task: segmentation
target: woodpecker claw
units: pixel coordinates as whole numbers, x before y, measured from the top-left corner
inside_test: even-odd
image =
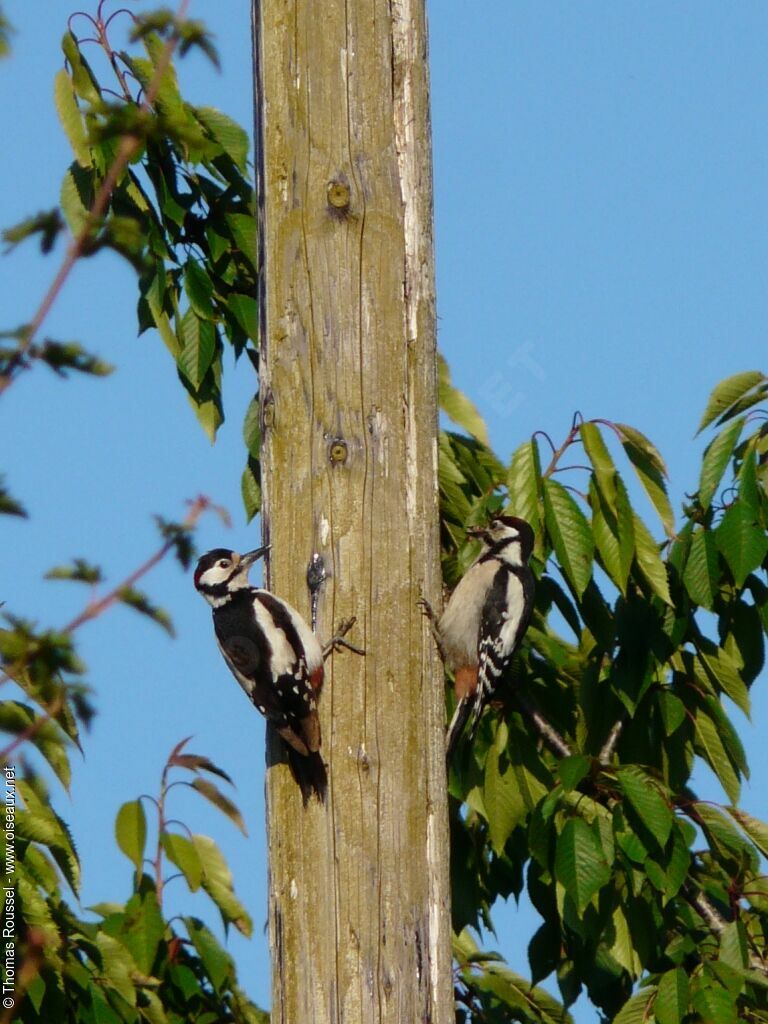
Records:
[[[366,651],[353,645],[344,639],[345,635],[349,632],[356,622],[355,616],[343,621],[338,626],[334,635],[324,646],[322,650],[324,660],[334,651],[341,648],[345,648],[359,655],[364,656]]]
[[[445,664],[446,657],[442,638],[438,628],[438,617],[434,611],[429,601],[426,598],[422,597],[417,600],[417,605],[424,616],[429,622],[431,631],[441,659]]]

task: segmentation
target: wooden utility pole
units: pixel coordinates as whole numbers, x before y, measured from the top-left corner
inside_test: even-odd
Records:
[[[263,479],[265,541],[272,544],[268,569],[269,586],[309,616],[306,570],[313,553],[321,555],[329,576],[320,593],[318,632],[325,639],[342,617],[358,616],[349,639],[366,649],[366,657],[336,653],[329,663],[320,713],[330,788],[324,805],[313,799],[306,808],[285,765],[272,765],[267,780],[270,875],[270,934],[273,962],[272,1024],[448,1024],[454,1019],[451,978],[443,677],[429,632],[416,604],[420,596],[439,600],[440,580],[437,494],[435,328],[431,164],[425,0],[254,0],[261,263]]]

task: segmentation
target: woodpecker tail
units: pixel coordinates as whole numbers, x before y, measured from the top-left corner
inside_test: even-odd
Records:
[[[314,794],[321,803],[325,802],[328,778],[326,766],[319,752],[312,752],[305,756],[300,754],[286,744],[289,765],[291,772],[301,791],[303,801],[305,808]]]
[[[447,732],[446,747],[446,763],[450,764],[457,745],[472,711],[474,700],[470,697],[466,697],[461,699],[458,703]]]

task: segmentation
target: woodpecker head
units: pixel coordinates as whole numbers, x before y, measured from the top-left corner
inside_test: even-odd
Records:
[[[467,535],[480,538],[484,545],[480,558],[488,556],[499,558],[513,565],[526,565],[532,553],[534,542],[534,533],[530,525],[523,519],[509,515],[501,515],[493,518],[487,527],[470,527],[467,531]]]
[[[243,554],[221,548],[214,549],[206,553],[199,559],[194,575],[194,583],[197,590],[213,607],[218,607],[227,602],[234,591],[249,587],[248,573],[251,566],[270,549],[268,545]]]

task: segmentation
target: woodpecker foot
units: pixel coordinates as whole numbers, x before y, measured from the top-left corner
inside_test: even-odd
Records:
[[[322,650],[324,660],[335,650],[345,648],[359,655],[364,656],[366,651],[353,645],[344,639],[346,635],[356,623],[356,617],[352,616],[350,619],[344,620],[339,624],[334,635],[324,646]]]
[[[423,597],[417,600],[417,605],[422,613],[429,622],[432,634],[442,661],[445,662],[445,653],[441,636],[437,627],[438,617],[428,600]]]

